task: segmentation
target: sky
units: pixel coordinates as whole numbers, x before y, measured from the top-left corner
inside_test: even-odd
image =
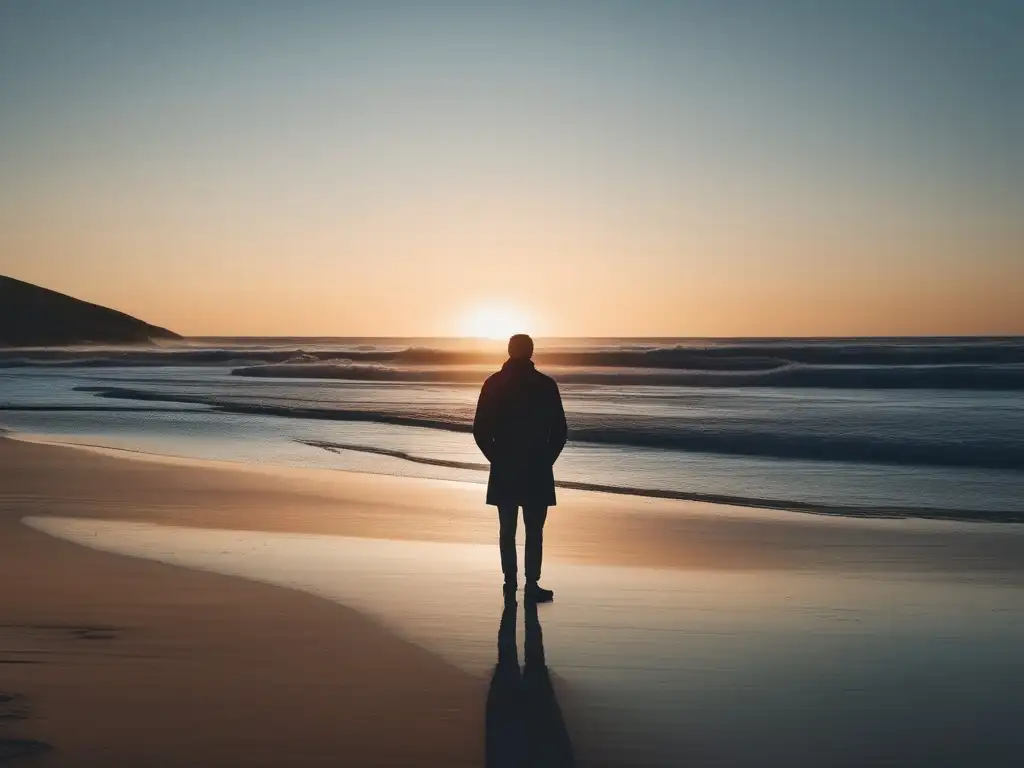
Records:
[[[0,0],[0,272],[113,307],[187,335],[437,336],[522,330],[545,336],[771,336],[1024,334],[1024,2],[946,0],[519,2],[193,2]]]

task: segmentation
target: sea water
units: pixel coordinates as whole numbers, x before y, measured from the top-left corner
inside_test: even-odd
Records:
[[[1024,520],[1024,338],[817,340],[559,339],[538,341],[537,365],[559,382],[570,428],[570,442],[555,470],[559,483],[616,493],[705,499],[783,509],[855,515],[898,515],[1016,521]],[[113,447],[184,456],[485,482],[487,469],[469,433],[480,382],[502,363],[501,344],[459,339],[272,339],[197,339],[153,349],[74,348],[0,351],[0,429],[75,438]]]

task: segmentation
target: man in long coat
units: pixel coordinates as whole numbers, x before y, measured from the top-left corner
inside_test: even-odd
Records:
[[[537,371],[531,359],[534,345],[530,336],[520,334],[511,337],[508,347],[509,358],[499,371],[488,378],[481,389],[474,424],[474,437],[478,446],[490,463],[490,471],[486,503],[498,507],[500,528],[499,541],[506,599],[514,596],[517,586],[517,559],[515,539],[519,510],[521,506],[526,529],[525,564],[526,585],[525,595],[528,600],[543,602],[553,599],[553,591],[539,587],[542,558],[543,530],[548,508],[556,504],[553,467],[567,440],[567,425],[558,387],[553,379]]]

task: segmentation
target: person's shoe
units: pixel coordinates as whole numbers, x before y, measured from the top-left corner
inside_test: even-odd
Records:
[[[503,586],[503,597],[506,602],[513,601],[516,599],[517,585],[513,584],[505,583]]]
[[[552,602],[555,593],[551,590],[543,588],[538,583],[528,583],[524,591],[524,595],[527,600],[536,603]]]

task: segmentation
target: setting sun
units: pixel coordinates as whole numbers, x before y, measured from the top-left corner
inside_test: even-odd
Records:
[[[493,339],[505,339],[514,334],[529,332],[525,316],[516,310],[506,306],[485,306],[476,308],[465,315],[460,326],[460,333],[465,336],[470,337]]]

